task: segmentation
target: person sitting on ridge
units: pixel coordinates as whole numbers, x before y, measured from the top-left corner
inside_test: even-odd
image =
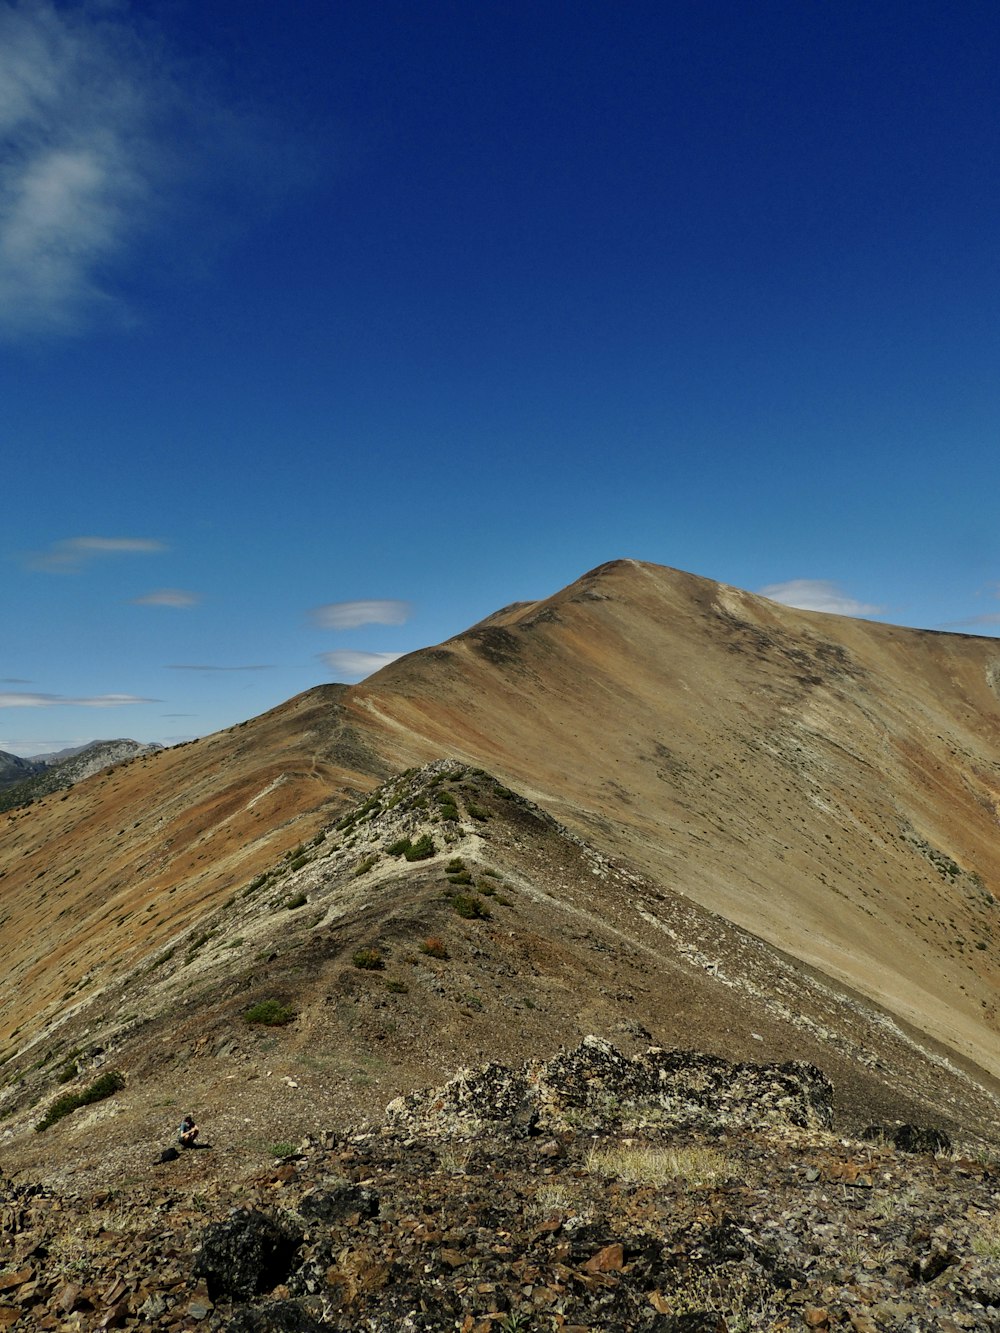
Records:
[[[189,1114],[184,1119],[180,1125],[178,1133],[178,1141],[181,1147],[188,1148],[194,1147],[199,1134],[199,1129],[195,1121],[193,1116]]]

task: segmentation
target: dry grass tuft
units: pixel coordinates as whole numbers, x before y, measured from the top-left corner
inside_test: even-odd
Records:
[[[637,1184],[659,1185],[679,1181],[694,1187],[711,1185],[740,1174],[737,1164],[730,1158],[714,1149],[702,1147],[674,1148],[620,1145],[590,1149],[586,1159],[586,1167],[590,1172]]]
[[[973,1234],[971,1241],[972,1249],[978,1256],[994,1260],[1000,1260],[1000,1214],[995,1214],[991,1217],[984,1219],[977,1232]]]

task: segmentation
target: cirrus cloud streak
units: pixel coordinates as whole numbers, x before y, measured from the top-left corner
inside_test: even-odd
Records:
[[[187,608],[197,604],[200,600],[200,596],[195,593],[180,589],[165,588],[152,591],[142,596],[133,599],[131,604],[139,606],[167,607],[181,609]]]
[[[109,708],[127,705],[157,703],[163,701],[127,694],[108,694],[104,695],[76,697],[45,693],[11,692],[0,692],[0,708],[40,708],[58,706],[77,706],[99,708]]]
[[[165,552],[168,548],[164,542],[147,538],[84,536],[60,540],[52,544],[47,550],[31,555],[27,561],[29,568],[45,572],[66,573],[78,572],[93,560],[111,556],[156,554]]]
[[[312,609],[309,616],[317,626],[324,629],[347,630],[372,624],[385,625],[401,625],[409,619],[412,613],[412,605],[406,601],[394,599],[371,599],[329,603]]]

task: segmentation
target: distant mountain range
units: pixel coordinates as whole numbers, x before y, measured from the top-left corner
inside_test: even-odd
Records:
[[[77,782],[117,763],[164,748],[156,743],[147,744],[124,738],[109,740],[96,740],[81,746],[68,748],[29,759],[0,751],[0,811],[15,809],[56,791],[71,787]]]

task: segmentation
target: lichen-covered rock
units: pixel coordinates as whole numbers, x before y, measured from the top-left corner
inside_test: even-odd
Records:
[[[501,1122],[513,1137],[521,1137],[539,1128],[559,1128],[583,1122],[599,1126],[612,1123],[638,1124],[650,1121],[700,1127],[731,1124],[749,1127],[792,1125],[805,1128],[828,1128],[832,1123],[832,1085],[818,1068],[800,1061],[781,1064],[733,1063],[706,1053],[651,1048],[631,1058],[604,1040],[589,1035],[573,1050],[561,1052],[546,1063],[526,1064],[517,1072],[493,1061],[477,1070],[464,1069],[442,1088],[398,1099],[386,1109],[389,1124],[439,1134],[473,1133],[482,1123]]]
[[[393,1100],[386,1109],[386,1120],[390,1125],[419,1127],[457,1135],[476,1133],[482,1121],[513,1122],[519,1118],[530,1121],[525,1109],[534,1105],[538,1095],[527,1077],[527,1065],[519,1073],[498,1062],[490,1062],[477,1069],[463,1068],[442,1087],[436,1090],[424,1090]]]

